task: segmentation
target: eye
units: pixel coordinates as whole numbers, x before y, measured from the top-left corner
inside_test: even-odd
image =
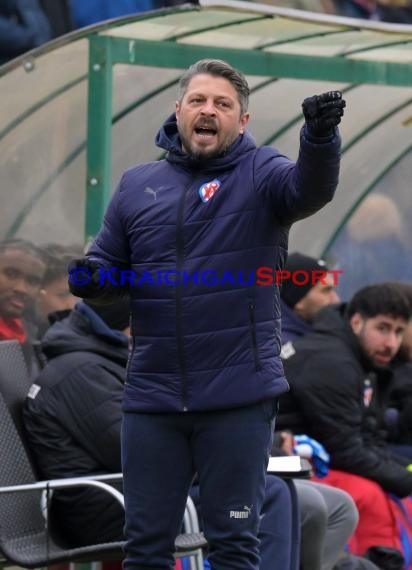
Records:
[[[10,267],[6,268],[4,268],[3,272],[6,277],[12,280],[15,280],[19,278],[21,274],[18,270]]]
[[[27,282],[30,287],[40,287],[41,283],[41,282],[40,278],[33,276],[28,276],[27,278]]]

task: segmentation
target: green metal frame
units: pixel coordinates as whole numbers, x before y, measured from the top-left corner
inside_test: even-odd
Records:
[[[15,218],[11,220],[8,228],[5,232],[5,239],[11,239],[16,235],[39,200],[49,189],[62,172],[72,164],[86,148],[86,142],[82,142],[73,149],[62,162],[58,164],[49,177],[46,178],[39,188],[32,193]],[[145,94],[126,107],[122,109],[112,117],[112,127],[129,113],[137,108],[150,98],[177,84],[178,79],[174,79],[161,85]],[[86,75],[56,91],[48,97],[32,107],[18,118],[8,125],[0,135],[6,134],[21,123],[38,109],[44,106],[54,97],[58,97],[61,93],[65,93],[70,88],[78,84],[86,78]]]
[[[312,79],[353,84],[376,84],[398,86],[412,86],[412,68],[409,64],[381,61],[370,61],[348,57],[346,53],[329,57],[297,55],[267,51],[268,46],[248,50],[180,43],[179,38],[186,37],[191,33],[181,34],[164,41],[155,41],[100,35],[96,33],[89,37],[90,46],[89,55],[87,160],[87,183],[85,228],[87,241],[97,233],[111,194],[112,67],[116,64],[125,64],[169,68],[185,69],[198,59],[206,57],[222,59],[228,61],[247,75],[274,78]],[[355,50],[357,55],[382,46],[376,44]],[[348,27],[332,33],[336,35],[347,33]],[[192,32],[194,36],[203,30],[197,29]],[[252,17],[242,23],[260,18]],[[317,34],[307,34],[307,39]],[[410,43],[407,39],[399,43]],[[395,45],[400,42],[389,42]],[[301,36],[299,40],[306,39]]]
[[[113,55],[110,43],[106,37],[93,36],[90,40],[89,59],[88,123],[87,134],[87,174],[86,197],[86,241],[96,233],[96,224],[97,220],[101,221],[104,207],[108,202],[110,194],[111,168],[111,140],[112,118],[112,89]]]

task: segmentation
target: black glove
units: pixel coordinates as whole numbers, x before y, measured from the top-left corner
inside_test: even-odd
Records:
[[[397,549],[392,547],[378,546],[373,546],[368,549],[364,555],[366,559],[371,561],[378,566],[378,568],[386,569],[391,570],[402,570],[405,566],[405,560],[402,553]]]
[[[342,98],[342,93],[338,91],[330,91],[320,95],[316,95],[303,100],[302,107],[309,135],[315,138],[321,138],[332,137],[334,133],[334,129],[340,122],[343,115],[346,102]]]
[[[68,285],[71,293],[76,296],[83,298],[94,298],[99,296],[103,288],[104,284],[100,283],[101,277],[100,272],[101,266],[98,262],[90,260],[86,257],[81,257],[83,258],[73,259],[68,266]]]

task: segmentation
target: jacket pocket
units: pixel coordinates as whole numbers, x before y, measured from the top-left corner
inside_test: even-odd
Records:
[[[255,306],[253,301],[249,301],[249,325],[251,337],[252,349],[256,371],[260,371],[261,367],[258,350],[257,341],[256,329],[255,314]]]

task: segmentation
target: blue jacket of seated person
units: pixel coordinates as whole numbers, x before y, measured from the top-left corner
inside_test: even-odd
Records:
[[[39,46],[48,41],[52,38],[52,34],[49,21],[41,7],[38,0],[1,0],[0,5],[0,64],[4,63],[20,55],[29,50]]]

